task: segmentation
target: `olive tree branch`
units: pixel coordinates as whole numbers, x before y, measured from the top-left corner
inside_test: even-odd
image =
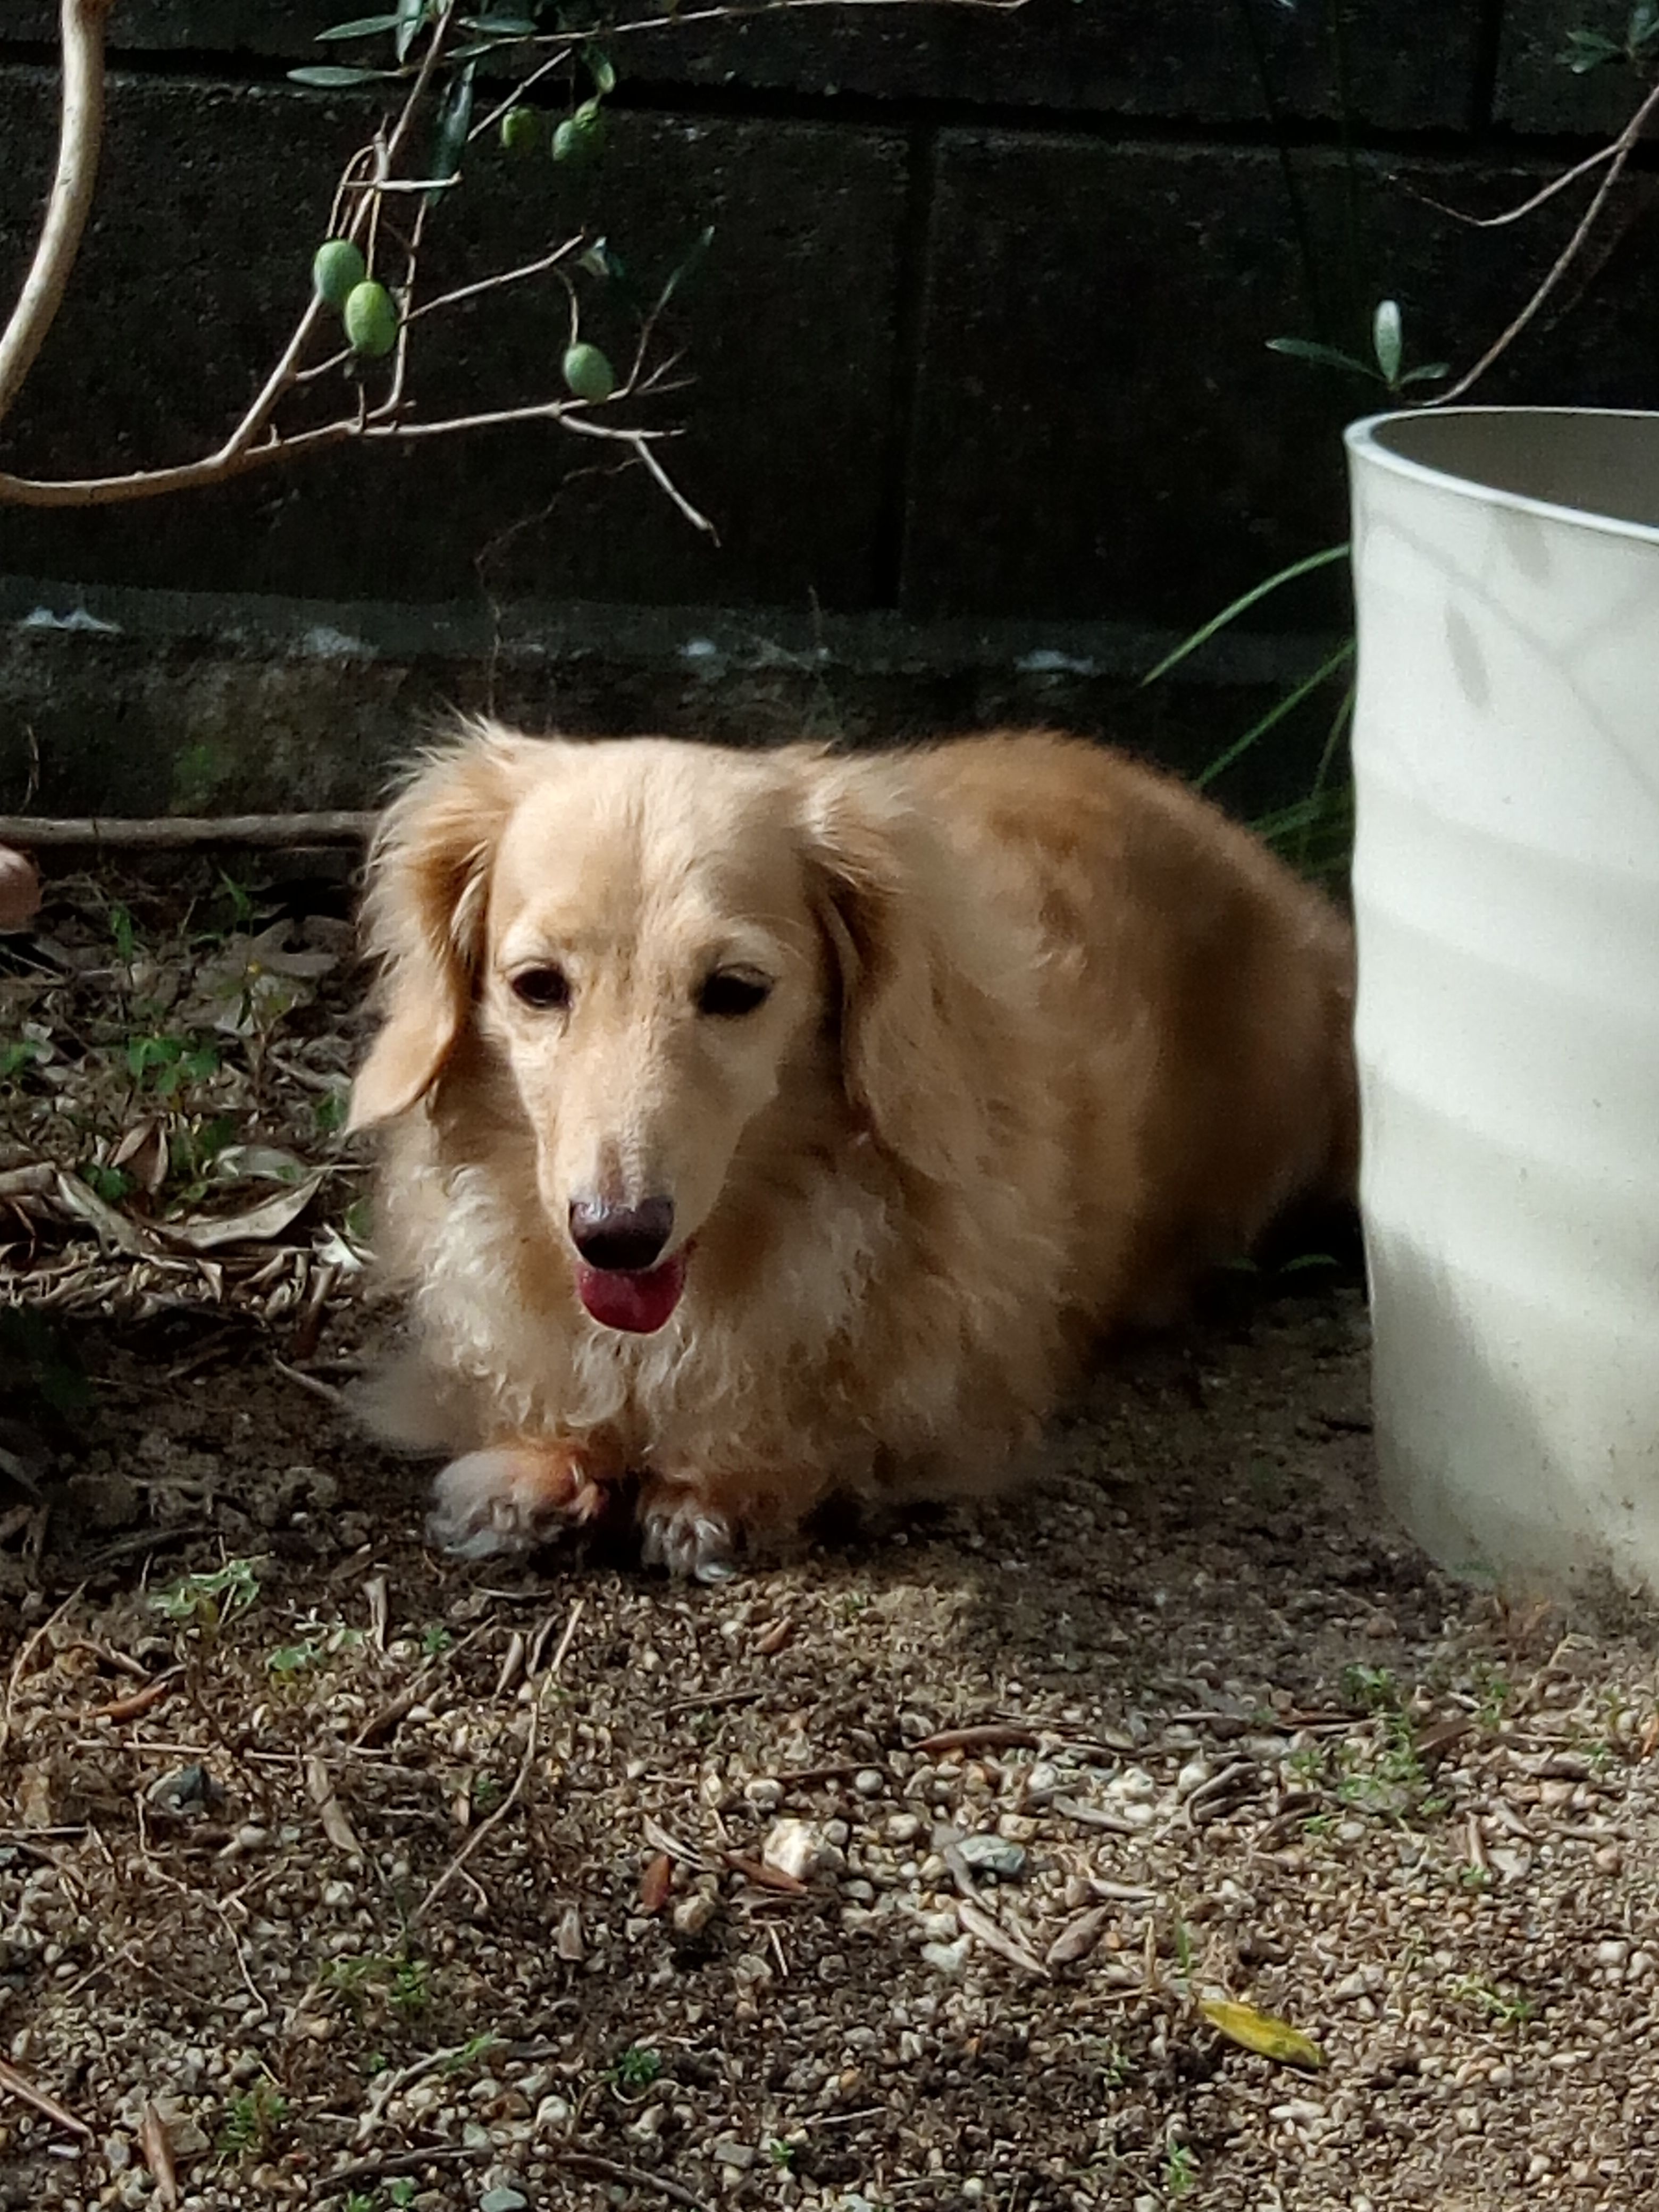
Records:
[[[1446,405],[1462,397],[1486,374],[1538,314],[1581,254],[1659,102],[1659,83],[1642,100],[1618,137],[1607,147],[1507,215],[1487,220],[1496,223],[1517,219],[1598,164],[1605,164],[1603,175],[1571,235],[1526,303],[1476,363],[1444,392],[1437,393],[1426,404],[1430,408]]]
[[[351,411],[328,423],[285,432],[275,419],[289,393],[357,360],[349,347],[307,363],[326,309],[313,294],[246,410],[220,447],[189,463],[107,476],[41,479],[0,471],[0,502],[40,508],[85,508],[143,500],[224,483],[345,444],[412,443],[508,425],[542,422],[624,448],[695,527],[714,537],[714,525],[675,486],[656,449],[672,431],[599,419],[594,410],[669,389],[671,362],[647,368],[647,356],[667,291],[646,319],[628,376],[603,402],[569,396],[427,422],[412,414],[407,395],[413,325],[455,303],[550,273],[567,290],[573,344],[580,333],[580,301],[566,265],[587,243],[577,235],[534,260],[422,301],[416,293],[421,246],[433,193],[459,179],[399,177],[397,169],[458,22],[459,0],[442,0],[419,58],[395,73],[404,93],[394,118],[348,160],[333,191],[330,233],[359,245],[373,273],[384,232],[392,232],[403,255],[402,282],[392,283],[399,301],[396,343],[386,387],[374,405],[361,379]],[[103,126],[106,20],[113,0],[62,0],[63,118],[58,173],[31,276],[0,339],[0,415],[19,392],[64,296],[91,201]],[[557,49],[519,84],[513,97],[468,131],[470,143],[532,85],[594,39],[667,27],[658,16],[526,43]],[[672,19],[679,27],[807,9],[903,6],[916,0],[724,0]],[[408,237],[398,232],[386,211],[400,193],[422,194]],[[944,0],[944,3],[994,14],[1018,12],[1026,0]]]
[[[0,337],[0,419],[4,417],[35,360],[61,305],[76,261],[94,194],[103,131],[105,81],[105,28],[112,0],[61,0],[61,33],[64,58],[61,126],[58,161],[46,217],[32,265],[15,307]]]

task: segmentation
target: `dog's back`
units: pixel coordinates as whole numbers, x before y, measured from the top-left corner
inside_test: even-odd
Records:
[[[921,804],[1013,919],[1040,933],[1044,954],[1030,987],[1041,1010],[1043,1075],[1066,1098],[1078,1293],[1103,1322],[1165,1319],[1199,1270],[1247,1248],[1292,1196],[1351,1198],[1358,1163],[1357,1097],[1352,1061],[1352,938],[1344,916],[1249,835],[1175,780],[1101,746],[1041,733],[994,734],[917,752],[908,764]]]

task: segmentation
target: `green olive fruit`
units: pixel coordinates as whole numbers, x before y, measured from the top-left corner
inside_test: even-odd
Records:
[[[533,107],[521,106],[510,108],[501,118],[499,128],[500,143],[504,151],[517,157],[534,152],[538,143],[542,131],[542,118]]]
[[[343,237],[327,240],[317,251],[313,265],[313,281],[317,297],[334,310],[343,309],[348,297],[366,278],[367,268],[362,252],[355,242]]]
[[[562,361],[562,374],[568,387],[578,399],[601,403],[611,397],[617,386],[615,373],[608,357],[597,346],[580,341],[568,348]]]
[[[554,161],[580,167],[592,161],[601,151],[605,134],[605,118],[598,107],[589,103],[562,121],[552,135],[551,152]]]
[[[352,351],[361,357],[372,360],[382,358],[392,351],[397,342],[399,326],[397,308],[386,288],[373,279],[358,283],[346,298],[343,312],[345,334]]]

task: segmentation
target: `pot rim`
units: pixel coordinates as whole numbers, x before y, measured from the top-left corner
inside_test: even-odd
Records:
[[[1519,492],[1401,454],[1377,434],[1386,427],[1424,421],[1451,421],[1506,417],[1521,423],[1574,420],[1649,425],[1659,441],[1659,410],[1583,407],[1579,406],[1490,405],[1383,410],[1353,422],[1345,428],[1342,438],[1351,457],[1421,484],[1511,511],[1650,545],[1659,545],[1659,526],[1606,514],[1592,507],[1578,507]]]

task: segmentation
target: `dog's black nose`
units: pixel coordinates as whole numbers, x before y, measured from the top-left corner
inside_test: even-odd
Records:
[[[633,1273],[650,1270],[659,1261],[673,1230],[673,1203],[666,1198],[651,1198],[635,1207],[611,1206],[597,1200],[573,1200],[569,1208],[570,1237],[584,1261],[599,1270]]]

